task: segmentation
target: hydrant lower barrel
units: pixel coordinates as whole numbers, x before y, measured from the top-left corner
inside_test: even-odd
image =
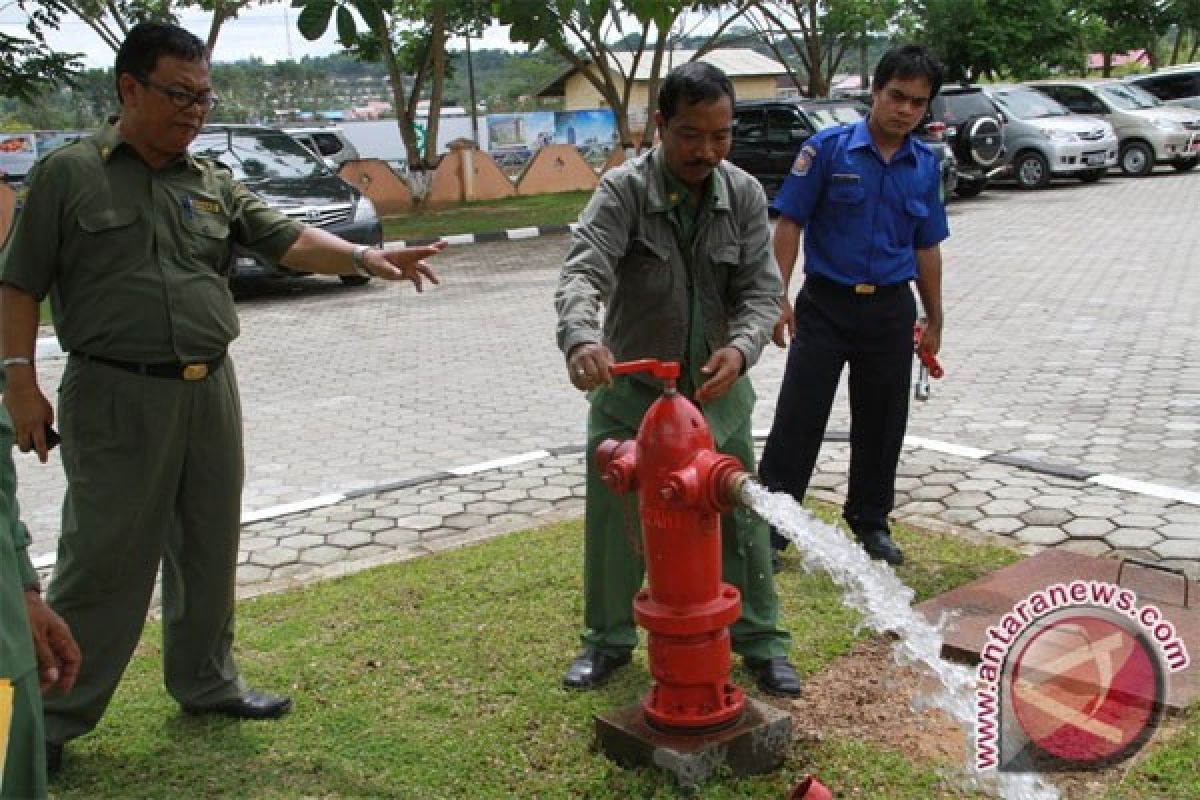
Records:
[[[731,682],[731,642],[728,628],[740,617],[740,592],[722,580],[720,515],[732,509],[732,489],[745,474],[738,459],[716,452],[712,433],[699,409],[674,389],[679,363],[644,360],[613,365],[613,373],[647,372],[664,381],[665,393],[646,411],[635,442],[607,440],[598,447],[595,460],[606,485],[617,493],[638,491],[647,583],[634,600],[634,619],[649,632],[649,664],[655,683],[641,702],[647,721],[659,729],[698,733],[735,723],[746,703],[742,691]]]

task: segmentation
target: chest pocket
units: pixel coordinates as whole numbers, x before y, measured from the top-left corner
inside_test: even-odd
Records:
[[[858,182],[837,182],[830,185],[828,196],[831,202],[845,206],[850,207],[862,204],[865,199],[865,188]]]
[[[905,209],[908,215],[915,218],[918,222],[926,219],[929,215],[929,208],[927,204],[919,199],[910,197],[905,199]]]
[[[230,226],[228,218],[222,213],[214,213],[203,210],[197,210],[189,215],[185,215],[183,222],[183,244],[187,254],[193,261],[200,263],[195,266],[206,266],[222,274],[228,271],[230,252]]]
[[[77,218],[79,227],[83,231],[85,247],[84,252],[98,256],[129,256],[142,253],[147,243],[146,238],[142,234],[138,223],[140,216],[138,209],[133,207],[109,207],[96,209],[87,209],[80,211]]]

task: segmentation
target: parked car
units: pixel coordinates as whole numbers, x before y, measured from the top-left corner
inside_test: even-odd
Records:
[[[1200,109],[1200,63],[1193,63],[1164,68],[1153,73],[1142,75],[1130,76],[1127,80],[1154,95],[1168,105],[1196,109]]]
[[[345,161],[358,160],[360,156],[355,146],[350,141],[342,129],[337,127],[285,127],[284,131],[298,140],[324,160],[335,172]]]
[[[371,200],[331,171],[322,160],[297,140],[280,129],[243,125],[206,125],[190,147],[194,154],[216,159],[230,169],[236,179],[274,208],[293,218],[325,229],[351,242],[376,246],[382,246],[382,225]],[[231,280],[268,276],[303,274],[263,260],[249,251],[234,247]],[[349,285],[361,285],[370,279],[357,275],[342,275],[340,280]]]
[[[820,130],[840,125],[856,123],[867,116],[870,108],[856,100],[812,100],[795,98],[743,101],[736,104],[732,147],[728,159],[757,178],[771,197],[776,193],[789,172],[804,141]],[[942,167],[944,192],[953,191],[956,173],[953,155],[945,145],[934,143],[930,145],[938,156]]]
[[[1156,164],[1169,164],[1179,171],[1191,170],[1200,160],[1200,111],[1166,106],[1157,98],[1137,86],[1115,79],[1083,80],[1056,79],[1052,80],[1031,81],[1026,84],[1046,93],[1075,113],[1098,117],[1110,123],[1115,129],[1119,142],[1119,166],[1124,173],[1131,176],[1143,176],[1149,174]]]
[[[1002,115],[991,101],[978,87],[947,85],[931,100],[927,118],[913,133],[928,143],[941,141],[947,144],[956,159],[957,180],[954,190],[959,197],[974,197],[983,191],[992,172],[1002,166],[1004,152]]]
[[[982,88],[1007,118],[1002,132],[1006,151],[1005,176],[1013,178],[1020,187],[1029,189],[1047,186],[1052,177],[1073,177],[1085,182],[1097,181],[1118,163],[1118,139],[1112,126],[1101,120],[1072,113],[1048,95],[1026,86],[989,85]]]

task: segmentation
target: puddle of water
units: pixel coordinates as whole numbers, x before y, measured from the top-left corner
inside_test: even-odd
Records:
[[[972,669],[942,659],[944,618],[934,625],[912,607],[914,591],[902,583],[888,564],[870,559],[863,549],[830,524],[818,519],[784,493],[772,493],[752,481],[745,482],[742,494],[742,502],[795,544],[807,571],[827,573],[843,592],[843,603],[863,614],[862,625],[879,633],[894,634],[893,657],[898,665],[915,668],[926,680],[927,688],[915,702],[919,709],[933,707],[941,709],[965,731],[969,743],[965,780],[968,787],[994,794],[1007,800],[1058,800],[1060,792],[1038,775],[977,770],[974,763],[976,710],[974,704],[976,676]]]

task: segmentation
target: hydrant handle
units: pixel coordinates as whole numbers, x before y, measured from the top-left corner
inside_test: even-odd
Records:
[[[944,370],[935,356],[923,353],[920,351],[919,347],[924,329],[924,321],[922,320],[917,322],[914,329],[914,347],[922,364],[927,368],[930,376],[936,379],[941,379],[944,375]]]
[[[640,359],[631,361],[615,363],[610,368],[611,373],[615,375],[621,375],[639,372],[646,372],[663,381],[674,381],[679,377],[680,371],[679,362],[662,361],[655,359]]]

